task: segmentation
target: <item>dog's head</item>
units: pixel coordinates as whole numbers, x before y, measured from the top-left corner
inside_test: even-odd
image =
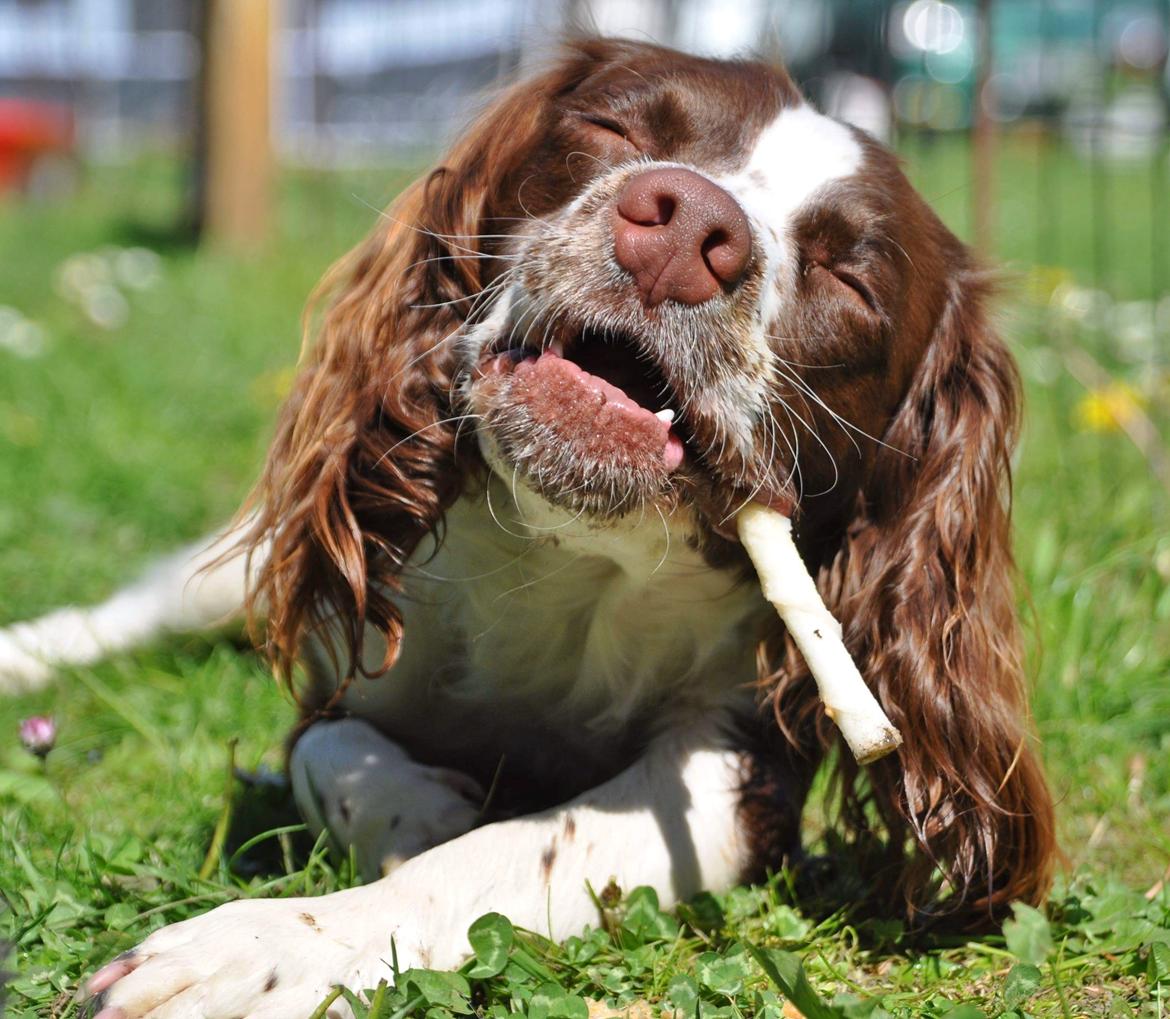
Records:
[[[483,279],[454,348],[460,412],[471,414],[489,462],[498,470],[517,472],[548,501],[599,519],[643,512],[647,503],[695,509],[700,530],[726,531],[733,510],[752,497],[810,511],[804,515],[833,527],[851,506],[949,295],[954,270],[967,264],[965,253],[911,189],[890,154],[862,134],[813,111],[781,70],[767,65],[705,61],[643,46],[600,44],[580,51],[563,78],[521,88],[529,103],[541,102],[539,129],[530,147],[505,130],[507,159],[479,217],[450,239],[480,260]]]
[[[862,670],[908,741],[898,757],[871,769],[869,778],[899,864],[896,886],[913,909],[942,898],[953,908],[988,916],[1013,898],[1035,899],[1047,885],[1053,849],[1051,803],[1027,741],[1005,499],[1018,396],[1014,364],[984,319],[986,281],[967,252],[911,188],[892,155],[863,134],[813,111],[781,69],[759,63],[702,60],[644,44],[591,39],[571,46],[551,69],[511,88],[482,115],[438,168],[407,191],[328,284],[333,299],[281,420],[260,492],[256,540],[271,543],[256,592],[267,604],[269,644],[288,667],[306,630],[329,616],[359,662],[364,621],[385,630],[392,663],[402,623],[392,598],[405,563],[425,535],[440,536],[445,509],[488,469],[532,490],[548,504],[607,523],[650,506],[685,517],[712,566],[738,561],[730,518],[749,499],[766,500],[796,517],[801,546]],[[793,744],[815,759],[829,741],[803,662],[779,628],[761,642],[761,675]],[[866,783],[843,762],[846,820],[864,830]]]

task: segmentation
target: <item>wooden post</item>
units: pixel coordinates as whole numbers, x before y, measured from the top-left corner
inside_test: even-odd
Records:
[[[976,251],[985,259],[992,259],[993,253],[996,213],[995,174],[996,170],[997,128],[991,108],[995,101],[993,83],[993,0],[978,0],[976,5],[978,32],[977,68],[973,110],[972,179],[972,202],[973,240]]]
[[[252,248],[263,241],[269,228],[273,168],[271,133],[270,60],[273,0],[204,0],[201,37],[203,58],[197,162],[197,223],[202,241],[238,249]]]

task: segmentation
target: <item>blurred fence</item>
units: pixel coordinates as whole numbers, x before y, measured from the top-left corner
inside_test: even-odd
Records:
[[[1169,0],[737,0],[282,0],[274,41],[274,140],[286,161],[319,164],[383,161],[432,152],[453,134],[481,90],[538,58],[570,23],[717,54],[752,51],[782,55],[816,103],[897,146],[917,183],[959,229],[1013,262],[1066,267],[1096,290],[1147,301],[1169,293],[1167,127]],[[93,158],[119,158],[141,146],[184,143],[192,134],[200,52],[196,31],[201,0],[0,0],[0,95],[55,101],[73,111],[80,149]]]

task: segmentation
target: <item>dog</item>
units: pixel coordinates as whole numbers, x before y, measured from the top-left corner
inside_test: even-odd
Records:
[[[369,884],[318,898],[238,901],[158,931],[88,980],[91,1009],[102,1019],[305,1015],[336,983],[364,989],[387,977],[392,938],[400,967],[458,965],[471,921],[491,909],[562,939],[597,919],[588,885],[653,886],[666,906],[800,860],[800,818],[816,772],[828,760],[835,772],[839,839],[869,866],[865,905],[920,925],[994,925],[1011,901],[1043,898],[1056,856],[1051,800],[1028,726],[1009,536],[1010,459],[1020,408],[1016,367],[987,317],[993,280],[912,189],[894,157],[867,135],[814,111],[781,68],[758,62],[705,60],[644,43],[588,38],[569,44],[551,66],[502,92],[436,168],[396,200],[368,239],[325,280],[326,306],[281,418],[251,509],[211,550],[172,559],[101,608],[65,611],[0,635],[0,670],[30,679],[168,630],[201,627],[248,602],[280,675],[298,671],[304,715],[289,756],[290,785],[309,828],[352,850]],[[839,751],[802,659],[763,598],[732,521],[753,500],[791,515],[799,549],[865,678],[906,740],[898,753],[862,771]]]

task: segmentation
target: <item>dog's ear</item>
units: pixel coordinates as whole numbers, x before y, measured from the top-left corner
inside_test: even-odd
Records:
[[[952,278],[949,297],[904,403],[891,426],[866,489],[865,521],[850,534],[838,596],[849,642],[888,713],[906,737],[901,751],[868,770],[872,788],[895,843],[912,843],[896,884],[910,911],[935,909],[978,921],[996,919],[1012,900],[1038,901],[1048,889],[1056,850],[1052,802],[1030,731],[1010,541],[1010,458],[1019,424],[1020,388],[1014,362],[987,320],[988,280],[970,269]],[[857,790],[857,775],[850,775],[845,786]]]
[[[471,443],[455,457],[462,420],[453,405],[459,330],[478,309],[499,259],[492,257],[503,213],[522,181],[516,179],[545,133],[550,98],[581,70],[579,58],[504,92],[463,136],[439,167],[400,196],[381,217],[374,234],[326,275],[315,300],[326,308],[305,349],[293,390],[280,416],[263,475],[249,506],[253,523],[245,545],[256,566],[249,604],[254,616],[265,618],[266,643],[279,672],[288,675],[307,631],[328,624],[334,645],[350,660],[338,662],[343,678],[359,670],[382,671],[394,663],[401,634],[401,617],[392,599],[404,566],[426,535],[440,535],[444,513],[462,490],[467,470],[478,463]],[[381,662],[362,664],[363,633],[368,624],[384,634],[388,652]]]
[[[307,344],[292,392],[281,412],[260,483],[253,497],[255,521],[247,542],[256,564],[249,605],[265,618],[266,645],[279,671],[287,678],[305,633],[329,620],[350,656],[346,674],[359,667],[365,622],[387,633],[390,654],[397,645],[401,620],[390,598],[396,574],[424,536],[436,528],[463,480],[455,467],[455,429],[449,397],[454,363],[450,335],[460,322],[457,303],[434,309],[420,306],[474,294],[474,289],[423,262],[437,246],[421,227],[429,203],[426,183],[418,183],[391,205],[373,236],[327,274],[316,295],[328,302],[313,341]]]
[[[1016,899],[1035,903],[1049,887],[1056,853],[1053,807],[1031,735],[1023,674],[1010,536],[1010,457],[1018,425],[1019,383],[1013,360],[986,320],[989,281],[975,270],[951,277],[949,295],[903,402],[891,423],[860,500],[861,508],[834,560],[821,572],[820,589],[844,627],[846,643],[886,711],[906,739],[900,751],[860,772],[846,750],[838,755],[843,822],[864,840],[872,834],[868,805],[877,808],[888,834],[874,888],[895,894],[915,922],[926,924],[937,918],[966,925],[992,922]],[[784,676],[776,692],[778,717],[792,719],[817,710],[807,674]],[[821,717],[815,727],[826,741],[830,731]]]

